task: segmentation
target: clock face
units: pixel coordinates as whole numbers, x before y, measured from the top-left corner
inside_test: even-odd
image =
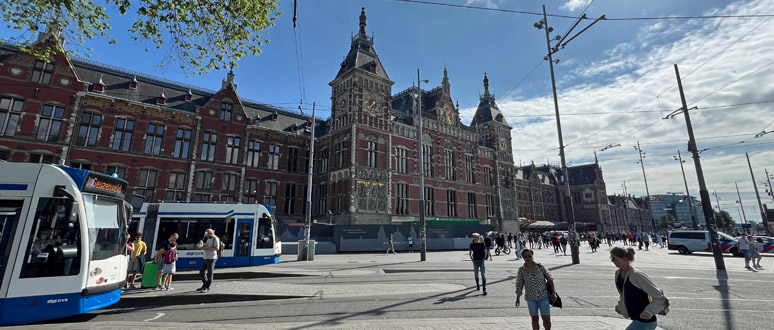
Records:
[[[506,149],[507,147],[507,141],[503,138],[501,138],[500,141],[500,145],[501,149]]]
[[[347,104],[347,100],[344,98],[342,98],[339,102],[339,104],[340,110],[344,110],[345,109]]]
[[[366,100],[366,102],[365,104],[368,109],[372,111],[376,111],[378,107],[378,103],[375,97],[371,95],[369,95]]]

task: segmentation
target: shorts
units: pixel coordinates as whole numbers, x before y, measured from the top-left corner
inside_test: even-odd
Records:
[[[550,316],[550,303],[548,297],[544,297],[543,299],[539,300],[527,300],[528,309],[531,316],[537,316],[539,311],[541,315],[546,316]]]
[[[176,270],[175,263],[170,263],[172,264],[164,264],[162,269],[162,273],[165,274],[174,274]]]
[[[142,267],[141,263],[139,258],[133,259],[130,258],[128,262],[128,270],[129,272],[140,271]]]
[[[751,250],[747,249],[743,249],[741,250],[744,256],[745,260],[750,260],[752,255]]]

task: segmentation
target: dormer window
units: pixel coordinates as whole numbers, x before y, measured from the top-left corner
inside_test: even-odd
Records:
[[[254,118],[253,120],[253,124],[258,125],[262,124],[261,123],[261,119],[259,118]]]
[[[157,104],[160,105],[165,105],[166,103],[166,97],[164,92],[162,90],[162,94],[157,99]]]
[[[95,92],[102,93],[104,90],[105,85],[103,81],[102,77],[101,75],[99,81],[95,84],[93,89],[94,91]]]
[[[272,120],[277,120],[278,118],[278,113],[276,112],[275,111],[272,115]]]
[[[376,69],[377,65],[376,64],[372,62],[370,65],[370,72],[375,73],[376,73]]]
[[[44,61],[36,60],[35,63],[31,79],[34,82],[42,84],[49,84],[52,75],[54,70],[54,64],[45,62]]]
[[[135,90],[133,89],[137,89],[138,82],[135,75],[132,81],[129,82],[129,88]]]
[[[233,111],[233,104],[225,102],[221,104],[220,113],[220,119],[223,120],[227,121],[231,121],[231,119]]]
[[[192,100],[193,95],[191,90],[189,89],[188,93],[186,94],[185,99],[188,103],[189,102]]]

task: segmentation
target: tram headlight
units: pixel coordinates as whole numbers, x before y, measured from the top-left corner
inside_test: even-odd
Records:
[[[90,272],[90,276],[93,277],[94,277],[101,274],[102,273],[102,269],[98,267],[96,267]]]

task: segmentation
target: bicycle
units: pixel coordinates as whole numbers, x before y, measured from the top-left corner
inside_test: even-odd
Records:
[[[500,255],[501,252],[505,253],[506,255],[510,254],[511,250],[508,246],[497,246],[495,250],[495,255]]]

